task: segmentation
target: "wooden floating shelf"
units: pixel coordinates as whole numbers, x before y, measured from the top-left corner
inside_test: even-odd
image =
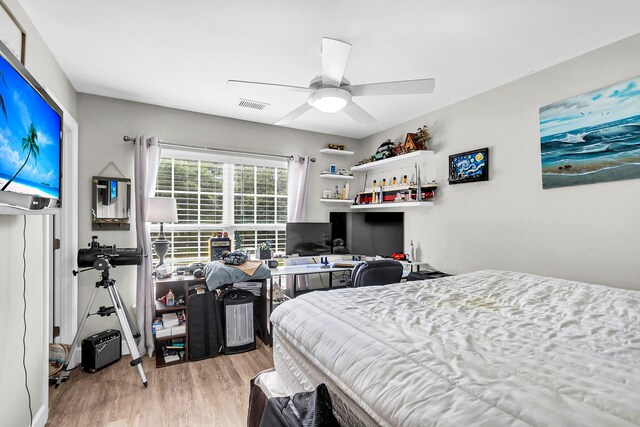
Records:
[[[420,150],[389,158],[377,161],[375,161],[351,167],[351,171],[361,171],[374,169],[389,165],[397,162],[401,162],[409,159],[418,160],[424,156],[433,155],[435,152],[428,150]]]
[[[185,333],[178,333],[180,334],[170,335],[172,336],[158,337],[154,336],[155,340],[159,342],[169,340],[171,339],[182,338],[186,337],[188,335]]]
[[[332,203],[347,203],[352,204],[353,202],[352,200],[348,199],[325,199],[321,198],[320,200],[321,202]]]
[[[350,180],[355,178],[351,175],[331,174],[322,174],[321,173],[320,178],[327,179]]]
[[[320,152],[326,154],[344,156],[349,156],[354,155],[354,151],[341,150],[326,148],[325,149],[321,149]]]
[[[189,350],[185,348],[185,358],[183,359],[178,360],[170,362],[166,362],[164,359],[163,352],[161,351],[155,351],[156,363],[156,368],[158,368],[175,365],[188,362],[188,360],[186,357],[186,352]]]
[[[351,206],[351,209],[386,209],[414,207],[427,207],[434,206],[434,202],[430,201],[423,201],[421,202],[395,202],[377,203],[371,204],[355,205]]]

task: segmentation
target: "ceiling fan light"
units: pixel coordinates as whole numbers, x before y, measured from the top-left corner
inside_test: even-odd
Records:
[[[347,90],[336,88],[322,88],[312,92],[308,100],[309,105],[325,113],[331,113],[339,111],[343,109],[351,99],[351,95]]]

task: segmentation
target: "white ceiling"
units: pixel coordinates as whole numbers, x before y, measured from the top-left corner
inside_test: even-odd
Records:
[[[353,49],[344,75],[354,84],[436,77],[436,89],[432,95],[363,97],[355,100],[378,120],[371,126],[358,125],[342,112],[327,114],[312,109],[289,126],[319,132],[361,138],[539,70],[640,32],[640,2],[636,0],[448,0],[318,0],[311,2],[296,0],[249,1],[245,0],[198,0],[182,2],[173,0],[145,0],[129,1],[67,0],[63,1],[19,0],[78,92],[82,92],[272,124],[306,101],[305,94],[270,89],[233,87],[225,83],[228,79],[251,80],[305,86],[321,71],[320,46],[323,35],[352,43]],[[270,103],[266,109],[258,111],[237,106],[240,97]]]

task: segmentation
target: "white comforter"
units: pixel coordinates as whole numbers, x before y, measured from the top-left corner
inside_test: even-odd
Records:
[[[435,425],[468,426],[534,425],[545,426],[609,426],[640,425],[640,292],[630,291],[511,272],[484,271],[435,280],[306,294],[278,307],[271,318],[276,328],[379,424],[397,426],[420,426]]]

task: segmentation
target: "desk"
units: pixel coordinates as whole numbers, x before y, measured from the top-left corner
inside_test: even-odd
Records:
[[[329,273],[329,287],[324,289],[335,289],[332,284],[333,273],[340,272],[350,272],[354,267],[321,267],[316,264],[306,264],[304,265],[296,265],[271,268],[271,276],[269,279],[269,332],[270,344],[273,345],[272,338],[272,325],[270,320],[270,316],[273,310],[273,279],[276,277],[289,276],[293,276],[292,298],[295,298],[296,294],[322,290],[322,289],[306,290],[302,291],[296,290],[298,276],[304,276],[312,274],[318,274]]]
[[[421,270],[421,267],[426,266],[430,266],[428,262],[423,262],[417,261],[413,262],[405,261],[400,261],[400,262],[406,270],[408,266],[409,268],[407,269],[411,272],[413,272],[415,267],[418,272]]]
[[[347,267],[322,267],[317,264],[308,264],[306,265],[296,265],[280,267],[270,269],[272,278],[274,277],[289,276],[293,276],[293,285],[291,298],[295,298],[296,294],[308,292],[310,290],[299,291],[296,286],[298,276],[304,276],[314,274],[318,274],[329,273],[329,289],[333,288],[332,281],[333,273],[340,272],[350,272],[353,268],[353,266]],[[273,294],[270,291],[270,296]]]
[[[283,266],[270,269],[271,273],[269,293],[269,316],[272,311],[273,297],[273,277],[293,276],[293,285],[291,298],[295,298],[296,294],[308,292],[312,290],[297,291],[297,280],[298,276],[303,276],[313,274],[318,274],[329,273],[329,287],[324,289],[333,289],[332,281],[333,273],[340,272],[349,272],[360,262],[347,260],[345,261],[338,260],[326,267],[316,264],[310,264]],[[428,262],[414,262],[400,261],[404,269],[412,272],[415,266],[416,271],[420,271],[421,266],[428,266]],[[334,267],[333,264],[348,263],[354,262],[352,266],[344,267]],[[323,289],[314,289],[318,291]],[[407,277],[403,275],[403,278]]]
[[[273,310],[273,279],[276,277],[289,276],[293,276],[292,298],[295,298],[296,294],[333,289],[335,289],[332,284],[333,273],[344,272],[349,272],[357,265],[358,261],[353,261],[355,265],[347,267],[334,267],[332,262],[329,267],[322,267],[318,264],[307,264],[284,266],[275,268],[271,268],[271,278],[269,278],[269,322],[269,339],[272,346],[272,325],[270,319],[271,314]],[[325,273],[329,274],[329,286],[326,288],[303,290],[297,290],[297,280],[298,276],[305,276],[313,274],[322,274]],[[428,262],[414,262],[400,261],[406,273],[414,271],[414,266],[418,272],[422,266],[429,266]],[[335,263],[348,263],[353,262],[348,260],[336,260]],[[403,279],[407,276],[403,274]],[[343,285],[338,288],[343,288]]]

